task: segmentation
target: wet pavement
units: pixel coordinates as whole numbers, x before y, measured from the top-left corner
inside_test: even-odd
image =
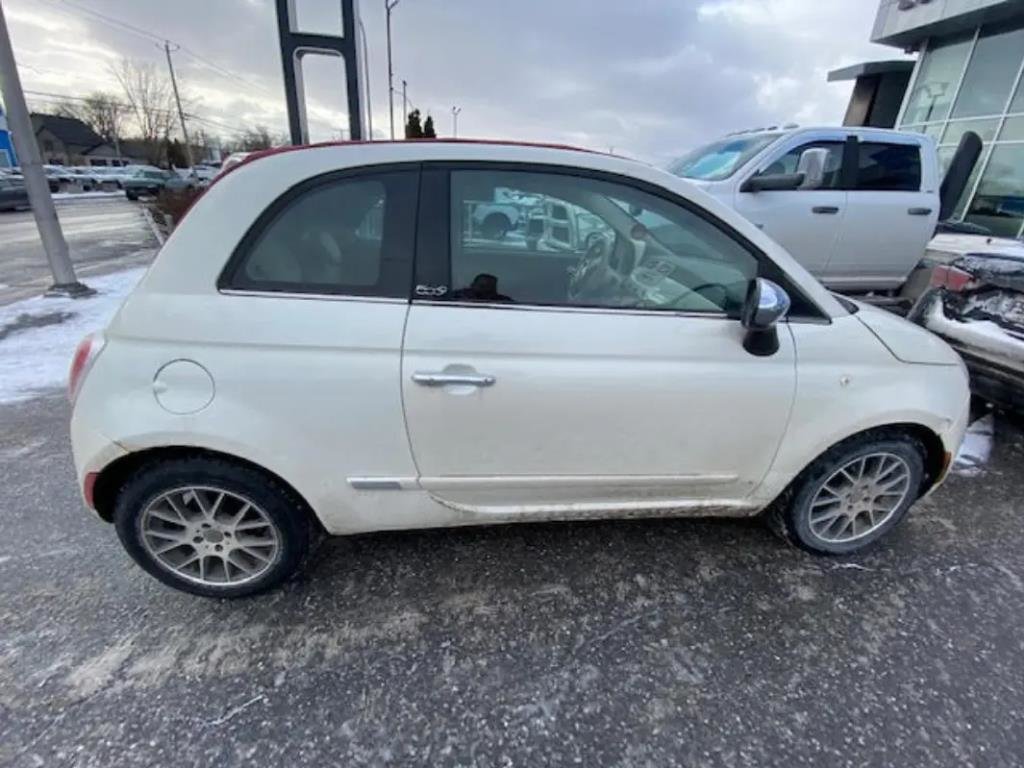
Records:
[[[57,212],[79,280],[86,282],[92,276],[146,264],[152,259],[158,245],[155,237],[143,215],[141,204],[127,201],[121,196],[58,201]],[[39,294],[53,282],[32,212],[0,212],[0,305]]]
[[[1024,439],[1019,422],[997,418],[995,447],[988,467],[976,477],[955,477],[916,510],[882,547],[854,560],[819,559],[785,546],[754,521],[646,521],[532,525],[364,536],[327,542],[302,577],[270,595],[234,602],[202,600],[168,590],[136,568],[121,551],[111,527],[88,516],[77,498],[66,435],[67,405],[57,396],[0,407],[0,766],[374,765],[489,766],[1012,766],[1024,763]]]

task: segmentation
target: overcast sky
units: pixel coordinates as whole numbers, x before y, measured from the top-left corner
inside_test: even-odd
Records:
[[[782,122],[839,123],[847,102],[851,85],[826,83],[827,70],[866,59],[898,58],[900,52],[867,42],[878,3],[871,0],[401,0],[392,17],[396,88],[406,78],[412,104],[435,117],[440,135],[451,134],[451,105],[460,105],[459,135],[565,142],[659,161],[730,130]],[[108,68],[124,56],[166,66],[155,40],[89,15],[88,8],[184,46],[174,57],[182,87],[195,102],[194,112],[209,121],[202,127],[229,137],[234,130],[258,123],[283,132],[286,124],[273,0],[2,0],[26,90],[81,96],[97,89],[118,91]],[[306,59],[312,139],[337,138],[345,124],[340,60]],[[387,134],[387,89],[383,0],[361,0],[360,7],[369,43],[374,134]],[[302,26],[316,32],[341,23],[336,0],[296,0]],[[45,98],[29,95],[35,107],[45,106]]]

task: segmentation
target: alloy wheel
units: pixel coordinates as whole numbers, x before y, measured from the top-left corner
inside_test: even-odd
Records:
[[[822,541],[830,543],[845,543],[867,536],[881,527],[895,514],[909,494],[912,474],[909,466],[904,459],[894,453],[880,452],[856,458],[843,465],[822,483],[810,503],[809,518],[811,532]]]
[[[140,519],[141,540],[145,549],[154,561],[177,577],[208,586],[231,586],[249,582],[262,576],[278,559],[281,549],[279,532],[269,516],[254,502],[237,493],[220,488],[206,486],[196,487],[189,486],[167,491],[156,498],[147,506]]]

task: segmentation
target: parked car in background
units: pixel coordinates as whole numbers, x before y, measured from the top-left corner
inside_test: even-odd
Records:
[[[256,157],[219,178],[193,206],[106,330],[82,341],[70,372],[71,434],[78,480],[88,506],[114,525],[125,548],[148,573],[179,589],[210,596],[240,596],[278,585],[304,561],[312,535],[541,520],[678,515],[765,516],[775,531],[813,552],[843,555],[875,542],[899,523],[915,500],[942,482],[966,430],[970,394],[961,359],[939,338],[890,313],[837,298],[752,223],[682,179],[622,158],[568,148],[440,141],[303,146]],[[590,215],[612,234],[571,250],[544,250],[474,237],[464,219],[471,201],[493,200],[501,188]]]
[[[127,166],[123,167],[119,166],[108,166],[104,167],[98,166],[93,168],[93,172],[102,180],[103,185],[107,186],[111,186],[117,189],[123,189],[124,182],[133,175],[133,170]]]
[[[52,165],[43,165],[44,171],[47,177],[48,183],[51,193],[64,191],[67,187],[75,182],[75,177],[62,166]]]
[[[0,174],[0,211],[22,210],[30,207],[27,191],[21,178],[12,174]]]
[[[927,135],[861,127],[804,128],[787,127],[734,134],[697,149],[667,166],[672,173],[688,179],[744,216],[790,252],[796,260],[829,287],[847,293],[899,291],[919,263],[935,230],[944,201],[940,194],[940,164],[934,139]],[[812,177],[801,164],[816,151],[823,158],[823,166]],[[945,188],[946,197],[956,201],[968,176],[964,173],[960,184]]]
[[[226,157],[221,164],[218,172],[214,177],[222,175],[234,167],[240,164],[252,153],[250,152],[235,152]]]
[[[960,353],[970,370],[972,391],[980,397],[996,404],[1024,411],[1024,244],[1017,240],[959,235],[945,235],[936,238],[928,252],[933,263],[930,288],[923,293],[908,317],[942,337]]]
[[[133,173],[122,182],[126,197],[130,200],[135,200],[144,195],[156,196],[171,179],[178,178],[176,174],[171,171],[163,170],[155,167],[141,166],[133,169]]]

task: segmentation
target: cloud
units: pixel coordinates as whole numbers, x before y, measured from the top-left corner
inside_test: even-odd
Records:
[[[440,133],[451,131],[451,106],[460,105],[459,129],[462,135],[570,142],[659,161],[732,129],[790,121],[836,123],[842,118],[850,86],[825,82],[827,70],[869,58],[892,58],[898,52],[868,44],[876,3],[834,0],[706,0],[699,2],[580,0],[403,0],[393,14],[396,126],[401,132],[401,79],[407,80],[410,104],[434,115]],[[283,132],[286,122],[273,0],[177,0],[173,3],[95,0],[88,8],[184,45],[174,60],[184,89],[200,99],[194,111],[209,120],[240,129],[258,122]],[[125,56],[163,63],[163,52],[150,40],[52,0],[3,0],[26,88],[82,95],[96,88],[115,90],[106,62]],[[344,125],[345,99],[338,61],[309,65],[306,79],[312,139],[337,138]],[[362,1],[361,8],[369,42],[374,134],[389,134],[383,3]],[[324,31],[337,22],[337,1],[304,0],[298,3],[302,25],[311,31]]]

